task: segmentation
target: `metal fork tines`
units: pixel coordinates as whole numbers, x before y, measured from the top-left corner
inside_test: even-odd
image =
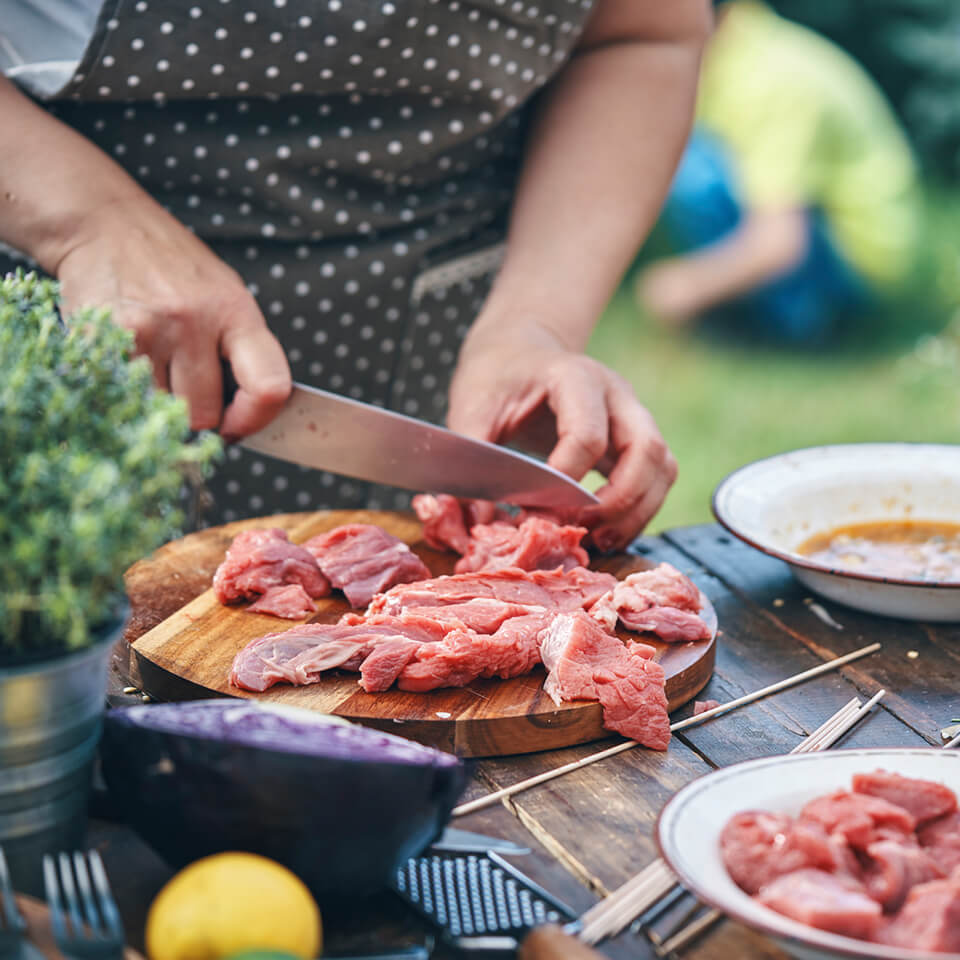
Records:
[[[52,856],[46,855],[43,859],[44,880],[53,934],[58,945],[64,954],[77,960],[123,960],[124,935],[118,909],[112,895],[102,861],[98,853],[92,849],[86,856],[76,851],[71,858],[65,853],[58,854],[56,864]]]
[[[13,957],[19,952],[19,947],[26,930],[26,925],[16,903],[11,879],[6,860],[2,848],[0,848],[0,958]]]

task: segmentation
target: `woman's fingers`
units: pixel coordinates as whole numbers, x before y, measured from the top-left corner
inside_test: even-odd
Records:
[[[236,439],[255,432],[267,425],[280,410],[290,394],[292,382],[289,366],[280,344],[261,320],[259,323],[247,323],[231,328],[221,340],[221,353],[230,366],[238,388],[224,413],[220,433],[228,440]]]
[[[556,420],[557,442],[548,459],[549,465],[579,481],[598,462],[607,450],[609,441],[609,418],[602,374],[603,368],[586,358],[576,357],[575,362],[562,364],[551,372],[548,401]]]
[[[223,407],[223,391],[220,364],[215,342],[209,339],[196,344],[183,344],[176,349],[171,360],[169,390],[187,400],[190,413],[190,425],[193,430],[216,429],[221,423]]]

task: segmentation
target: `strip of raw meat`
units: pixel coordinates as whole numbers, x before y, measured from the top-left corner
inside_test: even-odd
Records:
[[[853,775],[853,792],[878,797],[910,811],[920,827],[926,822],[954,812],[957,808],[957,799],[952,790],[938,782],[909,778],[882,770],[877,770],[873,772]]]
[[[313,615],[316,611],[316,605],[300,584],[289,585],[269,588],[256,602],[246,608],[245,612],[266,614],[287,619],[299,619]]]
[[[874,941],[888,945],[903,947],[918,951],[960,952],[960,878],[955,875],[947,879],[930,881],[913,887],[908,895],[904,905],[895,917],[879,931]]]
[[[255,639],[235,656],[231,673],[231,683],[245,689],[260,692],[279,682],[303,685],[317,682],[325,671],[334,669],[357,670],[377,645],[388,640],[404,639],[424,643],[432,643],[443,639],[449,627],[415,615],[405,615],[397,618],[380,618],[378,622],[368,623],[359,618],[351,622],[345,617],[339,624],[309,624]]]
[[[517,527],[507,523],[478,524],[471,528],[468,548],[455,567],[455,573],[489,572],[510,568],[552,570],[558,567],[565,570],[588,564],[589,556],[580,543],[588,528],[576,526],[561,526],[539,517],[529,517]]]
[[[709,699],[704,701],[695,701],[693,715],[695,716],[720,706],[719,700]]]
[[[476,598],[489,598],[540,609],[571,610],[589,608],[618,582],[611,574],[594,572],[582,567],[567,571],[524,571],[517,569],[499,571],[495,573],[474,573],[439,577],[425,583],[396,586],[374,598],[367,612],[397,614],[404,610],[458,604]]]
[[[371,693],[387,690],[397,679],[404,668],[415,656],[422,644],[418,641],[398,638],[386,641],[375,646],[371,652],[362,663],[360,669],[361,678],[360,685],[366,692]]]
[[[423,526],[424,538],[428,545],[439,550],[450,550],[462,554],[468,549],[470,540],[468,531],[460,501],[454,496],[447,494],[420,494],[413,497],[411,505]]]
[[[347,524],[306,541],[304,546],[315,558],[320,568],[335,588],[342,589],[352,607],[365,607],[375,595],[397,584],[431,579],[432,574],[420,558],[402,541],[377,526],[369,524]]]
[[[853,937],[870,939],[878,929],[881,917],[881,906],[866,894],[860,884],[850,877],[832,874],[822,870],[807,868],[782,875],[761,890],[757,898],[760,903],[786,916],[822,930]]]
[[[900,908],[913,886],[932,880],[942,878],[945,874],[926,850],[918,846],[915,841],[897,842],[888,840],[871,843],[866,850],[868,861],[864,869],[863,878],[867,893],[881,904],[886,912],[893,912]]]
[[[495,633],[486,635],[463,629],[452,629],[439,644],[422,645],[398,676],[398,687],[403,690],[421,692],[447,686],[463,686],[478,678],[500,677],[505,679],[527,673],[540,662],[539,636],[553,617],[553,613],[541,613],[514,617],[505,621]]]
[[[312,554],[302,547],[289,542],[286,532],[279,528],[243,530],[232,542],[213,579],[214,590],[221,603],[229,603],[258,596],[272,587],[295,583],[300,584],[308,595],[315,598],[327,595],[330,591],[330,584],[319,568]]]
[[[689,642],[709,639],[712,635],[709,627],[698,615],[672,607],[652,607],[640,614],[633,614],[626,617],[621,612],[620,620],[624,627],[630,630],[653,633],[661,639],[668,642]]]
[[[670,739],[669,721],[664,686],[664,670],[655,661],[633,652],[617,638],[605,632],[599,624],[582,611],[558,614],[540,637],[541,660],[549,672],[543,688],[557,704],[564,700],[586,699],[599,700],[603,705],[603,725],[653,749],[666,749]]]
[[[960,867],[960,813],[954,812],[936,820],[925,823],[917,832],[919,842],[930,854],[946,875]]]

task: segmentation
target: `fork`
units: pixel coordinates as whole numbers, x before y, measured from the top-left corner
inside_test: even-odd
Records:
[[[46,854],[43,859],[44,881],[54,937],[63,954],[76,960],[123,960],[124,934],[120,918],[99,853],[92,849],[85,855],[75,851],[72,858],[62,851],[55,862],[52,856]]]
[[[0,912],[0,958],[12,957],[16,955],[23,937],[26,931],[26,925],[16,903],[7,863],[2,848],[0,848],[0,901],[2,901],[2,912]]]

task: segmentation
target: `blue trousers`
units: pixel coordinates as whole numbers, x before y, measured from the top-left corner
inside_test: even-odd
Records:
[[[816,344],[827,338],[843,315],[860,311],[870,299],[865,285],[834,245],[826,219],[813,207],[806,212],[807,243],[804,258],[783,275],[757,288],[721,311],[725,318],[733,316],[752,335],[783,342]],[[717,242],[734,230],[744,217],[744,207],[737,195],[737,176],[731,156],[716,139],[700,131],[695,131],[680,162],[661,217],[672,244],[680,253],[700,249]]]

